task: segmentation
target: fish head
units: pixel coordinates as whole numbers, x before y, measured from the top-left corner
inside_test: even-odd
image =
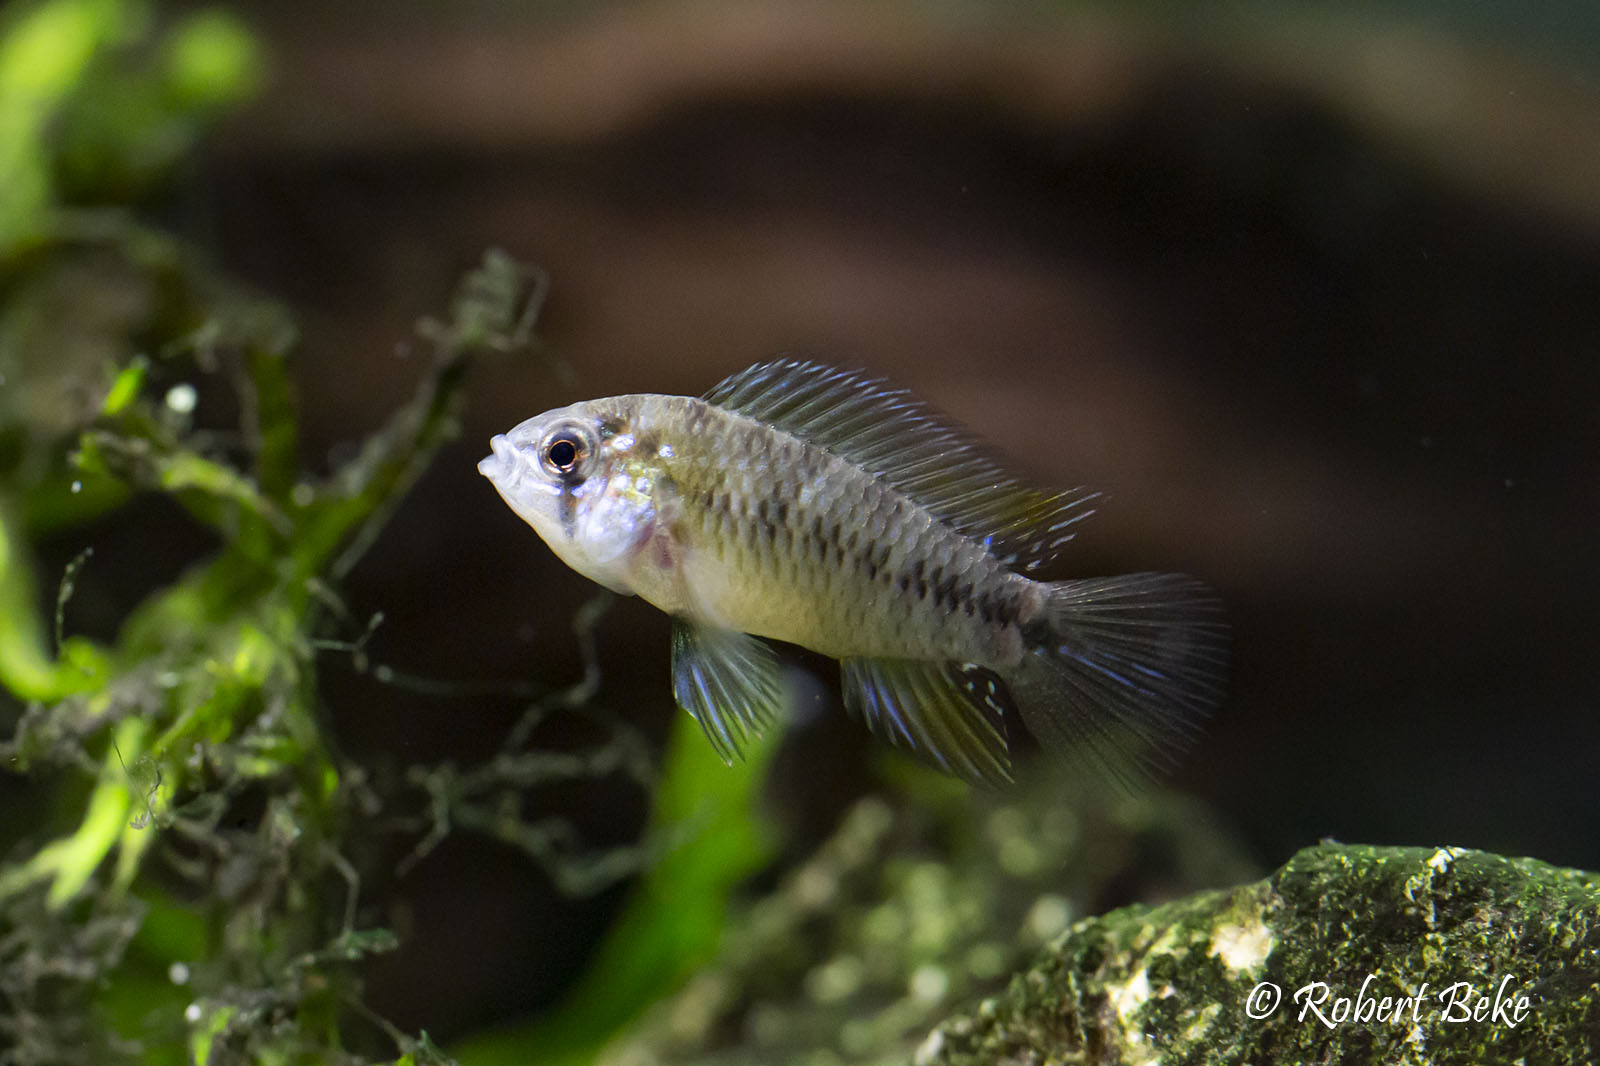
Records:
[[[492,454],[478,463],[479,472],[488,478],[512,510],[531,526],[564,563],[590,579],[624,595],[634,593],[631,577],[636,557],[649,542],[657,521],[652,471],[642,466],[634,452],[629,412],[613,402],[592,401],[544,412],[491,439]]]

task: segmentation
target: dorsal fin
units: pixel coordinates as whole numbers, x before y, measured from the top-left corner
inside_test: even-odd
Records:
[[[883,479],[964,534],[989,547],[1004,564],[1032,571],[1049,563],[1073,535],[1073,525],[1090,514],[1099,493],[1080,488],[1057,494],[1032,489],[1011,476],[961,427],[943,417],[906,391],[858,371],[842,370],[809,361],[779,359],[754,365],[717,383],[704,397],[707,402],[767,423],[817,445]]]

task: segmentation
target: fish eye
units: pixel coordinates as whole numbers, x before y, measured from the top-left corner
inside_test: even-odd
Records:
[[[582,438],[572,430],[560,430],[544,444],[541,454],[544,465],[550,472],[563,476],[571,475],[587,456],[589,450]]]
[[[547,457],[553,466],[564,471],[569,470],[575,465],[577,454],[577,447],[575,442],[566,438],[561,438],[551,443],[547,450]]]

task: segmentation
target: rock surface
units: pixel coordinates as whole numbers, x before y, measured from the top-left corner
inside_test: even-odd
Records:
[[[1600,875],[1461,849],[1382,848],[1325,844],[1304,850],[1267,879],[1229,891],[1207,892],[1160,906],[1132,906],[1074,924],[1001,994],[935,1028],[914,1056],[917,1066],[1070,1063],[1234,1064],[1280,1062],[1461,1064],[1594,1062],[1600,1042]]]

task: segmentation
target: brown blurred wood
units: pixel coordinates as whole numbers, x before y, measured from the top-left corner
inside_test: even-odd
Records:
[[[457,23],[325,20],[274,39],[275,84],[238,132],[237,146],[250,151],[469,149],[580,142],[615,134],[679,103],[712,97],[771,97],[810,92],[930,99],[980,96],[1002,110],[1045,123],[1108,121],[1180,69],[1208,68],[1276,93],[1300,93],[1344,116],[1401,155],[1484,194],[1528,204],[1594,230],[1600,225],[1600,90],[1591,79],[1533,56],[1469,45],[1417,23],[1373,21],[1335,14],[1322,17],[1232,14],[1196,33],[1152,19],[1078,7],[986,20],[979,9],[933,9],[918,5],[680,0],[650,5],[599,5],[584,14]]]

